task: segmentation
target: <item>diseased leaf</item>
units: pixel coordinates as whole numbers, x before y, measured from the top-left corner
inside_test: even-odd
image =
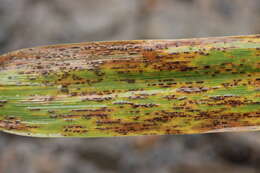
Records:
[[[98,137],[167,134],[187,134],[247,130],[260,130],[260,35],[247,36],[174,40],[152,40],[97,42],[46,46],[20,50],[5,54],[0,57],[0,130],[11,133],[29,136],[48,137]]]

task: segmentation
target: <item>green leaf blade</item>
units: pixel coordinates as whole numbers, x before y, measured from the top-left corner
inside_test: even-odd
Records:
[[[260,65],[260,39],[259,35],[246,36],[194,39],[172,40],[121,41],[109,42],[96,42],[49,46],[18,50],[1,56],[0,61],[0,129],[6,132],[29,136],[50,137],[99,137],[168,134],[185,134],[219,132],[225,131],[258,130],[260,123]]]

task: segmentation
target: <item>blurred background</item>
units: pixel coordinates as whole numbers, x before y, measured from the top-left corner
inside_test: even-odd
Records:
[[[237,0],[233,1],[227,0],[0,0],[0,53],[22,48],[49,44],[66,43],[89,41],[135,39],[169,39],[199,37],[253,34],[260,33],[260,0]],[[0,133],[0,173],[81,173],[85,172],[94,173],[206,173],[251,173],[260,172],[260,132],[251,132],[247,133],[236,133],[193,135],[180,135],[137,137],[100,138],[86,139],[46,139],[23,137]]]

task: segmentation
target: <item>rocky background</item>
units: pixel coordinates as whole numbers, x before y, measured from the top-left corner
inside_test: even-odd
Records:
[[[156,0],[0,0],[0,53],[22,48],[50,44],[79,42],[97,40],[150,39],[165,39],[233,35],[260,33],[260,0],[254,0]],[[0,173],[81,173],[86,172],[95,173],[192,173],[254,173],[260,171],[260,132],[249,132],[247,133],[237,133],[194,135],[134,137],[102,138],[86,139],[44,139],[23,137],[0,133]]]

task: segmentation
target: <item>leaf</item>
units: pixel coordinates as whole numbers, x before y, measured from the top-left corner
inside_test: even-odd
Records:
[[[21,135],[41,137],[97,137],[172,134],[187,134],[232,131],[251,131],[260,129],[260,35],[175,40],[151,40],[129,41],[94,42],[46,46],[19,50],[0,56],[0,130],[7,132]]]

